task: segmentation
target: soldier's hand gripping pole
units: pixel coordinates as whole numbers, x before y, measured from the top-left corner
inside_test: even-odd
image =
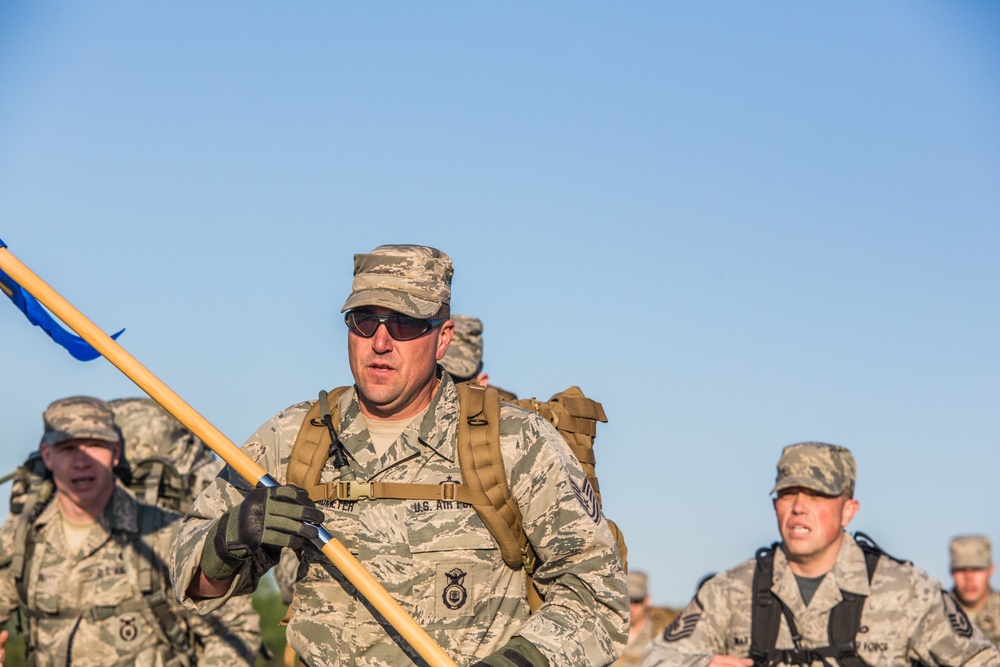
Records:
[[[248,482],[254,485],[271,486],[276,484],[275,480],[251,458],[112,339],[22,263],[6,247],[0,246],[0,269],[27,291],[197,436]],[[448,655],[406,612],[348,550],[323,527],[318,525],[317,546],[357,589],[382,615],[431,667],[457,667]]]

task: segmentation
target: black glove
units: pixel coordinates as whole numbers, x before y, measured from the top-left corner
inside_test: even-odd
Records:
[[[482,660],[475,663],[470,667],[550,667],[547,659],[531,642],[519,636],[514,636],[500,649]]]
[[[260,547],[276,561],[282,547],[300,549],[305,540],[313,539],[319,534],[315,524],[321,523],[324,517],[322,511],[317,509],[305,490],[291,484],[275,487],[260,487],[252,489],[240,504],[230,509],[219,518],[202,555],[200,566],[204,574],[213,580],[225,580],[233,577],[241,564]]]

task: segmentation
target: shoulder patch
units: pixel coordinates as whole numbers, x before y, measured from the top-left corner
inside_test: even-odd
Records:
[[[663,636],[664,641],[669,642],[675,642],[688,637],[693,633],[702,615],[700,611],[696,611],[676,618],[664,631]]]
[[[595,523],[599,523],[601,516],[601,509],[594,490],[588,478],[584,476],[582,487],[577,485],[572,479],[570,480],[575,496],[582,506],[585,512]]]
[[[970,638],[973,633],[973,627],[968,617],[962,609],[947,591],[942,591],[944,610],[949,622],[950,627],[955,634],[964,638]]]

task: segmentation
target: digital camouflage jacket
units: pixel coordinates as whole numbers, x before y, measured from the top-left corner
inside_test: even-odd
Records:
[[[140,665],[147,666],[182,664],[187,657],[174,649],[170,638],[165,635],[141,591],[138,561],[134,554],[140,530],[139,506],[134,496],[122,487],[117,486],[103,515],[92,527],[79,552],[67,552],[57,497],[48,504],[32,525],[35,532],[33,552],[26,562],[23,589],[26,633],[38,667],[70,665],[75,667]],[[161,579],[166,577],[166,556],[179,523],[179,515],[150,507],[155,517],[153,534],[144,540],[153,547],[152,564]],[[4,567],[0,572],[0,622],[6,623],[18,610],[20,593],[12,567]],[[12,523],[1,532],[0,555],[5,561],[13,550],[14,527]],[[181,619],[172,629],[174,641],[183,641],[187,633],[186,623]],[[168,585],[161,594],[180,619],[181,608],[171,597]]]
[[[534,579],[546,598],[546,605],[529,617],[524,572],[511,570],[502,561],[497,544],[470,504],[442,501],[387,500],[322,503],[326,528],[349,549],[414,619],[461,666],[492,653],[516,633],[533,642],[554,666],[607,665],[623,650],[629,614],[625,578],[614,541],[584,473],[563,439],[547,421],[518,407],[504,405],[501,415],[501,447],[513,494],[523,514],[524,527],[542,562]],[[393,629],[384,626],[354,589],[312,544],[302,550],[288,637],[290,644],[309,665],[403,666],[422,663]],[[438,483],[461,480],[456,451],[458,394],[449,376],[445,373],[424,418],[410,426],[383,456],[376,456],[353,390],[342,396],[339,433],[359,481]],[[274,561],[261,557],[253,558],[238,572],[227,595],[217,600],[192,601],[185,594],[217,517],[241,501],[248,486],[228,468],[195,502],[184,522],[172,557],[175,591],[187,606],[208,610],[232,594],[250,593]],[[287,459],[310,401],[290,407],[267,422],[243,446],[245,452],[282,483]],[[339,476],[330,461],[320,481],[334,481]]]
[[[1000,655],[975,627],[939,583],[917,568],[882,555],[869,583],[863,552],[852,536],[846,534],[834,568],[825,576],[807,607],[803,601],[797,582],[781,549],[775,553],[772,591],[791,610],[804,649],[829,646],[828,628],[831,609],[843,599],[842,591],[866,596],[857,638],[859,657],[873,667],[909,667],[912,660],[927,666],[952,666],[998,667]],[[705,667],[715,655],[750,656],[752,587],[756,560],[752,559],[707,581],[678,618],[653,642],[642,663],[643,667]],[[793,648],[793,643],[786,621],[782,618],[776,644],[778,648]],[[812,667],[823,667],[819,661]]]

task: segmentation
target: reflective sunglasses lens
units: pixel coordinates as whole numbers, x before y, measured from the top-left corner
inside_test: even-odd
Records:
[[[387,319],[386,324],[388,332],[394,339],[402,341],[410,340],[419,337],[428,331],[430,327],[426,321],[400,315],[401,316],[392,316]]]
[[[366,338],[374,335],[379,325],[379,318],[371,313],[352,311],[346,315],[345,321],[349,329],[355,334]]]

